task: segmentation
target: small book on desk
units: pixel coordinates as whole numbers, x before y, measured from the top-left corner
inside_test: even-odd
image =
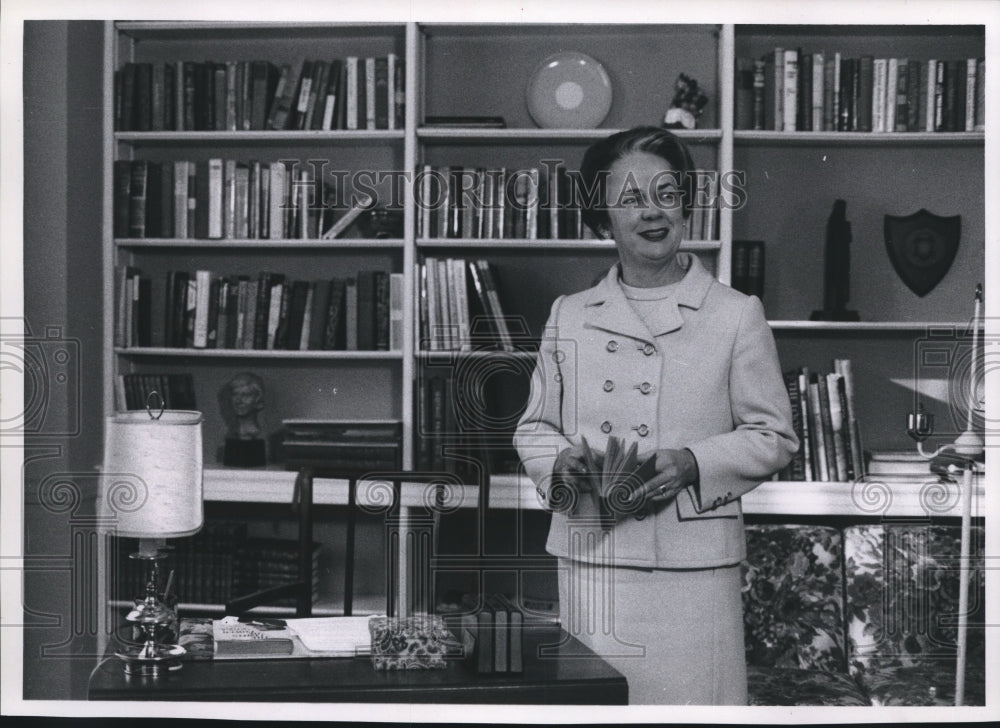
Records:
[[[221,660],[355,657],[370,654],[369,617],[329,617],[290,619],[246,618],[242,622],[236,617],[231,616],[221,619],[182,619],[180,630],[180,643],[188,652],[192,659],[212,659]]]

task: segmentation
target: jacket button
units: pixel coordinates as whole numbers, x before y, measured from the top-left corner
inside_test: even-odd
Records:
[[[643,354],[647,356],[652,356],[655,352],[655,347],[650,343],[646,343],[642,348]]]
[[[603,388],[605,392],[611,392],[614,388],[614,384],[612,380],[609,379],[604,382]]]
[[[648,436],[649,432],[649,427],[645,424],[641,424],[635,428],[640,437],[644,437]]]
[[[612,353],[617,351],[619,345],[616,340],[609,340],[606,346],[607,351]]]
[[[652,391],[652,385],[648,382],[644,382],[639,385],[636,385],[636,388],[639,389],[642,394],[647,395]]]
[[[635,521],[641,521],[645,519],[647,514],[645,513],[639,513],[634,516]]]
[[[612,426],[610,422],[604,421],[600,427],[601,431],[606,434],[611,432]]]

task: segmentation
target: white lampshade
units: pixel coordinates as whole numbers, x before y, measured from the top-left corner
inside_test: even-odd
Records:
[[[202,413],[194,411],[165,410],[158,419],[153,419],[146,410],[116,413],[106,419],[99,515],[118,535],[151,539],[183,537],[197,533],[203,522]]]

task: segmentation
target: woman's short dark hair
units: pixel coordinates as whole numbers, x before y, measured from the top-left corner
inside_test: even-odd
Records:
[[[617,161],[631,152],[647,152],[663,158],[679,174],[684,218],[690,217],[693,198],[693,163],[688,148],[681,139],[668,130],[650,126],[643,126],[616,133],[591,145],[584,154],[580,170],[582,217],[584,223],[597,234],[610,225],[607,196],[607,179],[611,166]]]

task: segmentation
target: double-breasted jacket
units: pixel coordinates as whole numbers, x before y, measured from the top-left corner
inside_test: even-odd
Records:
[[[787,464],[798,446],[773,337],[760,302],[716,281],[693,255],[678,254],[687,272],[658,312],[654,326],[648,327],[630,305],[619,283],[620,267],[616,264],[596,287],[555,300],[545,328],[532,378],[530,399],[515,431],[515,445],[543,503],[549,505],[552,471],[557,452],[584,439],[593,450],[604,450],[610,434],[639,444],[640,456],[662,448],[689,448],[698,462],[699,482],[682,490],[675,499],[617,519],[609,534],[598,521],[596,504],[582,496],[570,512],[554,512],[546,549],[554,555],[591,561],[613,559],[615,564],[655,568],[706,568],[737,563],[746,555],[740,497]]]

